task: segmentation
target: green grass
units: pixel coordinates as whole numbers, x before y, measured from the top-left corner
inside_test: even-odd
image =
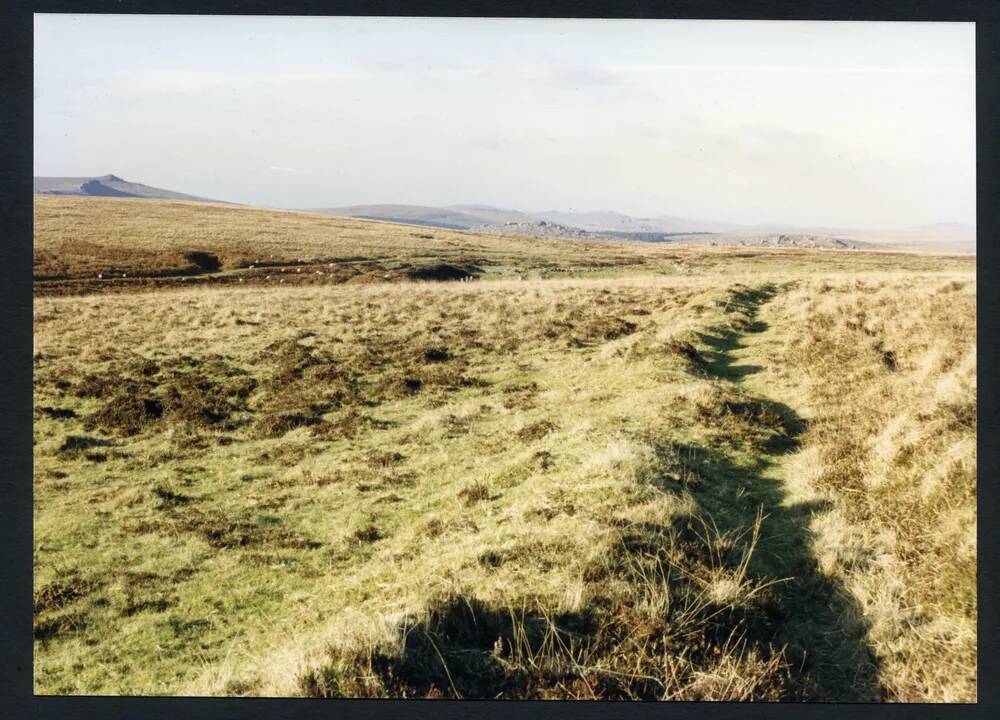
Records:
[[[975,337],[972,263],[905,255],[893,273],[885,256],[863,253],[732,253],[690,254],[688,273],[620,267],[615,278],[188,290],[35,299],[35,688],[38,693],[535,697],[792,700],[969,699],[975,691],[974,481]]]

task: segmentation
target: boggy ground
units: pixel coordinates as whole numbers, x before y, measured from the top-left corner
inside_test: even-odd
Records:
[[[735,274],[740,259],[703,257],[696,273],[594,279],[414,283],[202,289],[47,298],[35,300],[35,687],[39,693],[93,693],[798,700],[969,700],[975,698],[975,289],[973,263],[909,256],[910,270],[834,272],[818,252],[784,266],[773,257],[754,275]]]

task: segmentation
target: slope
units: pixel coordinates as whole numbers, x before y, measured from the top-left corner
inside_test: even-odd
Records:
[[[33,195],[40,195],[110,197],[121,198],[137,198],[219,203],[219,201],[167,190],[125,180],[112,174],[98,177],[33,177]]]

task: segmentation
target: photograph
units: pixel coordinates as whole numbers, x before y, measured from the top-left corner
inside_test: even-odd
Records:
[[[34,13],[31,33],[32,277],[23,313],[31,312],[31,655],[23,674],[36,696],[112,696],[799,703],[977,703],[977,23],[887,21]]]

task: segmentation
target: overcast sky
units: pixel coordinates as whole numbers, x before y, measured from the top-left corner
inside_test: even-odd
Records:
[[[975,222],[975,58],[973,24],[704,21],[646,21],[35,15],[35,175],[62,176],[120,175],[128,180],[217,199],[279,207],[319,207],[371,203],[455,204],[482,203],[527,210],[612,210],[645,216],[668,215],[744,223],[778,222],[846,226],[893,227],[945,221]]]

